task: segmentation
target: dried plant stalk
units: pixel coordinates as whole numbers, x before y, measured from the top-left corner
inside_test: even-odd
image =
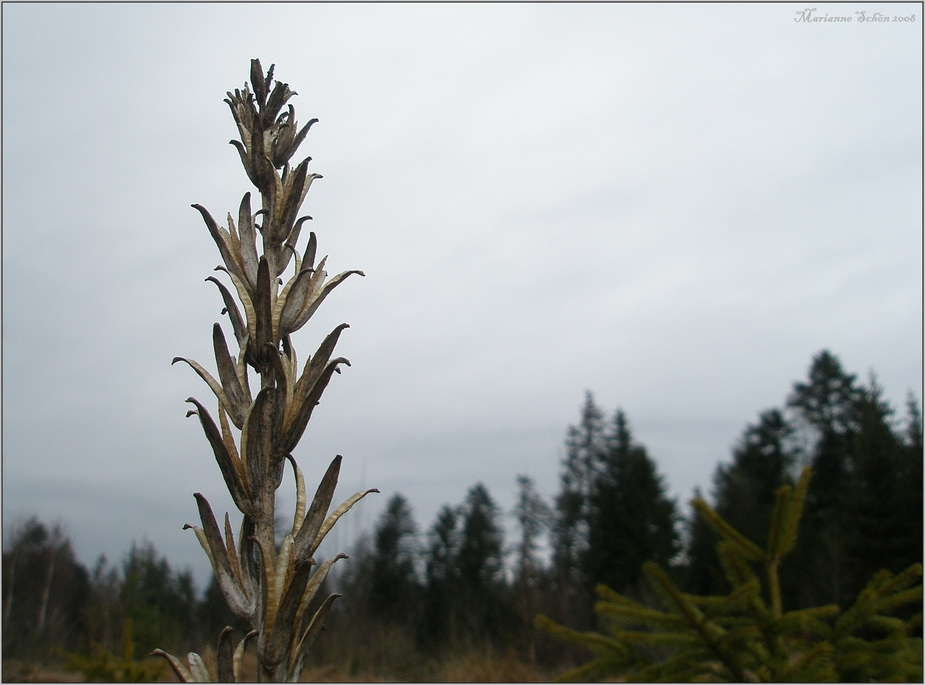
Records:
[[[332,354],[346,323],[334,328],[300,370],[290,336],[307,322],[330,292],[350,275],[363,273],[354,269],[327,279],[324,257],[316,264],[317,237],[311,232],[303,254],[296,248],[306,216],[297,216],[312,182],[321,175],[307,172],[310,156],[292,168],[289,163],[315,119],[299,130],[288,84],[273,81],[273,65],[265,75],[258,60],[251,60],[251,85],[228,93],[228,102],[241,137],[233,141],[249,178],[261,195],[261,208],[253,213],[250,193],[244,194],[236,222],[229,213],[226,228],[218,224],[204,207],[195,204],[218,247],[224,264],[215,268],[227,274],[232,290],[215,277],[206,278],[219,288],[239,351],[232,356],[220,324],[212,327],[217,378],[197,362],[177,356],[172,362],[185,361],[209,386],[218,400],[218,425],[199,400],[188,398],[193,407],[186,416],[197,415],[236,507],[243,516],[236,542],[227,512],[221,529],[205,496],[195,493],[202,526],[191,526],[209,558],[220,587],[233,613],[247,620],[252,629],[233,650],[230,627],[221,632],[214,660],[190,653],[187,664],[159,649],[153,653],[165,658],[180,681],[240,681],[243,653],[250,639],[256,638],[259,681],[296,683],[302,673],[309,650],[338,594],[331,594],[311,616],[307,611],[326,574],[343,553],[317,567],[313,554],[336,520],[373,489],[357,493],[329,514],[342,458],[336,455],[309,505],[303,476],[292,454],[329,380],[349,360]],[[278,549],[275,540],[275,493],[281,483],[287,459],[293,468],[296,485],[296,509],[292,527]],[[255,397],[251,393],[248,366],[259,376],[260,385]],[[262,239],[262,253],[256,245],[258,232]],[[292,263],[291,276],[283,278]],[[239,429],[237,441],[231,427]]]

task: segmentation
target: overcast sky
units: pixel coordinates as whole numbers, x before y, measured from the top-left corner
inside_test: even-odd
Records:
[[[320,118],[300,150],[321,175],[304,204],[331,274],[355,268],[366,272],[342,284],[294,340],[303,360],[336,324],[349,322],[337,350],[354,364],[333,379],[295,455],[313,488],[335,453],[345,455],[338,500],[365,486],[380,488],[339,525],[341,546],[374,521],[389,494],[403,492],[425,530],[443,503],[457,504],[477,480],[509,511],[518,472],[532,475],[546,498],[555,495],[567,426],[577,422],[585,389],[611,414],[619,405],[685,509],[696,485],[708,491],[714,468],[761,410],[781,405],[820,349],[829,349],[863,380],[872,369],[902,418],[907,391],[922,397],[922,22],[857,22],[857,11],[902,17],[921,13],[921,4],[821,5],[819,14],[853,17],[852,23],[794,21],[804,6],[791,4],[319,4],[3,4],[3,527],[31,513],[65,526],[81,559],[90,566],[101,552],[117,563],[134,540],[149,539],[177,568],[192,567],[202,589],[208,562],[185,522],[198,523],[193,491],[202,491],[219,511],[234,509],[197,420],[184,418],[190,394],[214,407],[214,396],[188,367],[169,363],[182,355],[212,368],[211,325],[223,319],[218,291],[204,280],[221,259],[192,202],[222,218],[251,189],[230,140],[237,135],[224,94],[249,79],[249,59],[258,57],[293,88],[299,121]],[[294,499],[288,472],[280,503],[287,517]]]

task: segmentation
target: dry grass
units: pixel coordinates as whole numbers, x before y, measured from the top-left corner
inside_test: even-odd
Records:
[[[19,682],[26,683],[41,682],[74,683],[86,682],[84,674],[78,671],[65,669],[62,660],[53,658],[41,663],[31,663],[13,659],[3,659],[2,664],[2,682]],[[160,677],[159,682],[175,682],[175,678],[162,660],[158,658],[151,658],[145,662],[153,668],[160,668]]]
[[[449,659],[440,664],[433,680],[437,682],[547,682],[553,679],[552,675],[519,660],[512,649],[502,656],[473,652]]]
[[[25,663],[17,660],[5,659],[2,662],[2,682],[20,682],[24,683],[41,682],[82,682],[82,675],[65,671],[59,667]]]
[[[525,663],[512,650],[501,656],[482,651],[475,651],[457,654],[440,661],[420,662],[411,667],[406,664],[401,669],[377,668],[367,662],[361,668],[357,662],[353,664],[310,666],[303,673],[302,682],[522,682],[551,682],[556,674]],[[65,670],[58,664],[31,664],[14,660],[3,660],[2,682],[83,682],[82,674]],[[257,667],[255,654],[250,652],[245,655],[243,667],[245,682],[256,682]],[[164,668],[160,682],[176,682],[172,672]]]

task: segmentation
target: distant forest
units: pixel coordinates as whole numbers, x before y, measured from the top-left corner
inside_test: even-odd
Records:
[[[505,541],[501,509],[483,483],[473,484],[459,504],[445,504],[426,528],[420,528],[407,497],[394,492],[370,533],[359,541],[339,574],[326,580],[330,590],[342,593],[315,648],[314,664],[336,664],[347,673],[387,673],[395,679],[413,679],[420,661],[469,650],[514,654],[520,662],[541,665],[554,674],[587,658],[581,648],[564,644],[534,628],[534,617],[540,613],[577,630],[600,629],[593,608],[593,588],[600,582],[645,604],[655,601],[640,576],[642,563],[652,560],[669,569],[684,591],[701,595],[725,594],[730,590],[713,549],[719,537],[696,513],[685,519],[649,452],[633,435],[630,419],[622,409],[608,414],[587,392],[577,422],[567,429],[558,492],[550,502],[540,497],[529,474],[517,476],[519,494],[512,513],[517,523],[517,538]],[[760,546],[765,541],[778,487],[793,482],[801,466],[812,465],[814,472],[796,548],[781,572],[784,608],[850,604],[873,574],[882,567],[897,573],[923,558],[923,441],[921,408],[910,393],[903,416],[887,403],[873,375],[865,384],[844,370],[837,356],[825,350],[812,359],[807,379],[795,383],[781,406],[761,412],[732,447],[731,458],[715,467],[710,493],[701,493],[724,519]],[[121,655],[127,618],[132,626],[136,657],[159,647],[177,654],[214,644],[224,625],[246,630],[228,610],[214,578],[201,598],[195,593],[190,572],[179,572],[149,544],[134,545],[116,566],[102,557],[91,570],[80,564],[63,532],[33,518],[4,537],[2,594],[4,657],[43,661],[55,648],[87,653],[95,644]]]

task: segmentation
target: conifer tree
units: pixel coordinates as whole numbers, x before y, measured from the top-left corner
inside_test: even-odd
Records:
[[[818,607],[785,610],[779,583],[780,561],[793,550],[812,472],[807,466],[794,489],[788,485],[779,488],[765,547],[749,540],[700,499],[693,504],[722,538],[716,549],[733,591],[724,596],[700,596],[683,593],[658,564],[646,563],[645,574],[662,601],[663,611],[648,607],[602,585],[597,588],[601,601],[596,604],[596,612],[612,621],[611,634],[583,633],[557,624],[540,615],[536,623],[557,636],[590,648],[597,657],[591,662],[558,678],[562,681],[620,677],[638,681],[690,682],[707,680],[725,682],[922,681],[922,640],[909,635],[921,626],[921,610],[905,621],[891,616],[900,607],[922,605],[922,564],[915,564],[897,575],[885,570],[877,573],[846,611],[833,604]]]
[[[810,486],[802,532],[781,579],[783,595],[796,607],[853,598],[874,571],[883,567],[897,574],[922,556],[922,463],[920,443],[921,421],[914,398],[909,406],[909,418],[903,432],[895,428],[892,411],[874,377],[866,386],[858,383],[855,375],[847,373],[836,356],[825,350],[813,358],[807,380],[794,383],[787,410],[775,409],[763,412],[758,423],[747,428],[729,464],[720,465],[715,472],[712,499],[716,511],[754,543],[765,538],[776,488],[789,482],[791,467],[800,462],[812,465],[816,474]],[[690,592],[708,594],[728,591],[726,578],[712,549],[719,536],[695,511],[688,524],[689,538],[684,586]]]
[[[196,624],[197,604],[190,570],[177,572],[172,569],[166,557],[162,556],[150,542],[139,544],[133,544],[122,565],[124,575],[119,598],[126,618],[132,622],[133,640],[140,654],[146,654],[160,645],[167,645],[174,649],[187,651],[193,648],[192,640],[203,638]]]
[[[762,412],[757,423],[748,426],[739,442],[733,450],[732,461],[718,465],[713,477],[712,506],[723,518],[753,542],[758,543],[766,538],[778,488],[792,482],[791,472],[799,454],[791,439],[795,430],[779,409]],[[689,523],[690,535],[685,587],[690,591],[702,594],[712,594],[729,591],[728,585],[713,549],[719,538],[715,530],[704,521],[695,510]]]
[[[905,440],[893,427],[892,409],[884,400],[874,376],[866,386],[844,370],[838,358],[827,350],[813,357],[807,382],[796,382],[787,404],[815,437],[805,458],[816,474],[807,497],[807,514],[796,550],[792,573],[788,573],[786,586],[797,604],[807,606],[829,601],[841,604],[853,597],[874,570],[883,567],[895,573],[921,557],[921,458],[911,457]]]
[[[371,609],[375,615],[387,621],[398,621],[410,617],[417,599],[417,584],[415,562],[417,555],[417,526],[410,506],[403,495],[396,493],[388,501],[376,524],[373,535],[373,551],[369,600]]]
[[[478,642],[499,636],[505,616],[505,595],[499,586],[503,581],[502,573],[503,569],[504,533],[500,521],[500,509],[483,483],[477,483],[468,490],[461,510],[461,537],[456,562],[460,578],[462,609],[460,613],[464,620],[464,636],[469,640]]]
[[[795,430],[779,409],[773,409],[761,413],[757,424],[748,426],[740,442],[733,451],[732,464],[721,464],[717,469],[715,480],[715,510],[727,521],[754,542],[759,543],[766,538],[778,489],[783,485],[793,483],[793,468],[798,457],[798,452],[791,439]]]
[[[536,555],[539,547],[539,537],[548,529],[552,512],[550,508],[537,491],[534,481],[530,476],[521,473],[517,476],[518,496],[513,511],[520,533],[520,538],[515,549],[516,556],[514,573],[515,585],[534,586],[542,571],[542,564]]]
[[[459,550],[460,538],[458,527],[459,514],[456,509],[445,504],[440,510],[428,534],[429,543],[428,547],[427,576],[429,583],[440,583],[454,581],[458,575],[458,569],[455,563]]]
[[[426,609],[421,638],[423,643],[456,646],[462,644],[479,644],[499,636],[510,621],[505,594],[500,591],[503,584],[503,530],[500,523],[500,509],[482,482],[468,489],[464,502],[456,507],[442,506],[428,534]]]
[[[684,561],[682,565],[682,585],[685,591],[699,595],[718,594],[728,589],[728,582],[714,550],[720,539],[719,535],[695,509],[683,524],[686,534],[684,549]],[[698,486],[694,490],[694,500],[704,499],[702,492]]]
[[[590,500],[604,443],[604,413],[595,402],[591,391],[586,391],[579,424],[568,428],[566,443],[566,454],[560,479],[560,491],[555,500],[555,514],[552,532],[553,566],[559,615],[566,621],[586,623],[590,620],[589,607],[591,598],[584,563],[588,545],[588,527]]]
[[[845,372],[839,359],[825,349],[813,358],[807,382],[796,382],[787,403],[815,434],[815,444],[812,449],[811,462],[815,475],[807,501],[807,527],[818,528],[819,534],[831,538],[830,554],[841,556],[839,496],[850,471],[850,445],[858,429],[856,409],[862,395],[854,374]]]
[[[546,574],[541,562],[537,557],[540,536],[548,528],[552,511],[536,490],[533,480],[528,475],[521,474],[517,476],[518,496],[514,511],[520,533],[520,538],[515,548],[514,585],[513,587],[518,615],[523,628],[523,634],[530,663],[534,663],[536,658],[536,648],[534,635],[533,618],[538,611],[541,594],[545,587]]]
[[[923,513],[923,466],[925,459],[923,452],[923,434],[922,415],[918,403],[910,391],[907,401],[907,423],[903,443],[904,450],[903,467],[904,478],[908,488],[908,495],[897,506],[902,512],[904,520],[910,525],[906,534],[918,545],[910,547],[917,554],[917,558],[922,558],[923,528],[923,517],[919,514]]]
[[[427,534],[425,615],[420,636],[421,643],[430,646],[445,641],[455,642],[458,634],[459,614],[461,610],[461,575],[456,562],[460,546],[459,515],[458,509],[445,504],[439,511]]]
[[[892,408],[882,399],[882,390],[873,377],[868,386],[864,388],[856,409],[858,429],[851,446],[851,472],[845,491],[844,505],[847,534],[846,553],[850,565],[846,572],[849,593],[856,593],[876,570],[883,568],[897,572],[922,558],[922,459],[891,427]]]
[[[644,447],[634,442],[627,418],[622,410],[617,410],[601,451],[589,501],[588,524],[588,547],[583,562],[592,585],[603,583],[622,592],[634,594],[638,591],[642,565],[647,559],[666,565],[678,552],[677,512],[675,502],[668,497],[664,480]]]
[[[85,618],[83,608],[91,592],[88,572],[76,558],[69,539],[60,526],[49,527],[35,516],[15,526],[5,538],[5,548],[2,555],[3,583],[2,643],[5,656],[29,657],[47,654],[49,647],[76,647],[76,633],[83,629]]]
[[[815,445],[813,449],[812,464],[816,474],[807,502],[809,515],[813,515],[836,507],[838,503],[838,492],[849,472],[849,445],[858,428],[856,408],[861,396],[861,389],[857,386],[856,375],[847,373],[843,368],[839,359],[826,349],[812,359],[807,382],[796,382],[788,401],[788,406],[795,410],[804,423],[815,432]]]
[[[918,403],[910,390],[907,397],[907,422],[905,430],[905,443],[913,454],[922,454],[923,450],[923,430],[922,413]]]
[[[796,382],[786,404],[794,412],[804,431],[808,431],[812,438],[805,461],[813,467],[815,475],[807,500],[807,514],[803,525],[804,533],[795,552],[796,557],[794,590],[799,604],[805,606],[828,602],[838,603],[846,599],[845,575],[849,562],[847,555],[847,526],[843,504],[850,471],[850,447],[857,427],[854,411],[859,394],[855,375],[846,373],[837,357],[826,350],[813,357],[807,382]]]
[[[497,578],[503,567],[503,531],[499,523],[500,510],[485,486],[481,482],[469,488],[461,511],[462,523],[460,543],[456,563],[464,585],[478,591],[490,587]]]

